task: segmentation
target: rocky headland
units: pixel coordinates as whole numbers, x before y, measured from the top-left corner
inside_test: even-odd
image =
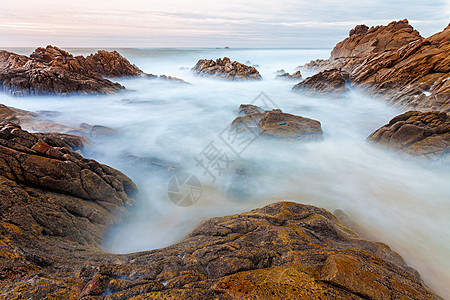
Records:
[[[450,24],[442,31],[424,39],[406,20],[392,22],[386,26],[369,27],[360,24],[350,31],[349,37],[337,44],[332,51],[329,59],[312,61],[301,68],[317,71],[317,74],[304,80],[293,87],[294,91],[314,96],[323,95],[342,98],[349,90],[346,86],[351,86],[364,92],[385,100],[391,105],[410,112],[397,116],[386,125],[371,134],[368,140],[403,152],[411,155],[434,159],[447,155],[450,138],[448,131],[448,115],[450,108]]]
[[[181,82],[183,80],[163,75],[159,76],[145,73],[122,56],[116,51],[110,52],[101,50],[86,57],[80,56],[74,56],[63,50],[50,45],[45,48],[37,48],[29,57],[2,50],[0,50],[0,85],[4,91],[16,96],[31,95],[50,95],[54,94],[63,95],[75,93],[84,94],[112,94],[125,88],[118,83],[113,82],[107,78],[138,76],[144,76],[150,78],[159,78]]]
[[[263,79],[259,73],[256,68],[234,61],[233,63],[229,58],[225,57],[222,59],[220,58],[215,61],[213,60],[199,60],[196,65],[192,68],[192,72],[196,75],[202,77],[206,77],[218,79],[235,81],[250,80],[258,80]]]
[[[389,103],[402,109],[419,110],[423,111],[436,110],[450,112],[450,24],[442,31],[424,39],[406,20],[392,22],[386,26],[369,27],[360,24],[350,31],[349,37],[337,44],[334,48],[329,59],[313,61],[303,66],[303,68],[319,71],[335,69],[348,72],[351,85],[373,95],[386,99]],[[324,78],[324,82],[328,84],[328,80]]]

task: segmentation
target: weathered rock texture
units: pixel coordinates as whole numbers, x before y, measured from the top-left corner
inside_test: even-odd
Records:
[[[238,112],[238,117],[231,123],[231,128],[241,132],[245,132],[251,130],[254,134],[258,134],[262,137],[268,137],[301,140],[309,140],[320,139],[322,135],[321,123],[318,121],[303,117],[285,113],[283,113],[279,108],[271,111],[265,111],[258,107],[253,105],[240,105]]]
[[[242,64],[235,61],[231,62],[229,58],[226,57],[222,59],[218,58],[216,61],[212,60],[199,60],[195,66],[192,69],[195,75],[203,77],[208,77],[227,80],[260,80],[261,76],[257,70],[253,67]]]
[[[320,71],[332,69],[347,71],[350,75],[350,80],[354,86],[361,88],[372,95],[376,95],[388,100],[391,104],[404,109],[425,110],[438,110],[450,112],[450,43],[450,25],[440,32],[426,39],[422,38],[409,24],[407,20],[397,21],[385,26],[373,27],[369,29],[363,25],[358,26],[350,32],[350,37],[337,44],[333,50],[330,59],[314,61],[303,67]]]
[[[0,227],[0,238],[2,250],[0,258],[0,285],[3,299],[32,298],[95,299],[351,299],[439,299],[436,295],[423,284],[417,272],[406,265],[402,258],[386,245],[362,239],[331,214],[320,208],[288,202],[278,203],[238,215],[210,219],[197,227],[181,243],[162,249],[124,255],[106,254],[94,246],[98,235],[109,221],[107,212],[95,203],[59,195],[18,184],[13,181],[0,177],[2,203],[2,211]],[[82,206],[85,210],[77,209],[77,205]]]
[[[401,151],[414,156],[422,156],[431,159],[435,159],[441,157],[450,153],[450,115],[444,112],[426,112],[410,111],[392,119],[390,122],[377,130],[368,137],[369,141]]]
[[[119,84],[113,82],[103,77],[144,76],[157,79],[156,75],[146,74],[115,51],[111,52],[103,50],[87,57],[79,56],[75,57],[65,51],[53,46],[48,46],[44,48],[38,48],[28,57],[0,50],[0,83],[5,91],[17,96],[41,94],[67,94],[71,93],[94,94],[110,94],[125,88]],[[161,75],[161,79],[172,79],[179,81],[178,79]]]
[[[299,140],[311,140],[320,139],[322,135],[321,123],[318,121],[303,117],[285,113],[278,109],[267,112],[258,124],[259,131],[261,135],[270,137],[285,138]]]
[[[359,25],[350,31],[349,37],[336,45],[331,53],[331,59],[346,57],[364,57],[371,54],[385,52],[383,51],[395,50],[409,43],[421,38],[419,32],[410,25],[407,20],[402,20],[397,22],[392,22],[386,26],[378,26],[369,28],[365,25]]]
[[[334,97],[340,97],[349,90],[346,85],[350,75],[346,72],[335,69],[326,70],[312,76],[299,83],[293,87],[294,91],[303,93],[308,95],[315,96],[326,95]]]

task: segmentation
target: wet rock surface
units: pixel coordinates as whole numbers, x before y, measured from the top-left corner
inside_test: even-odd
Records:
[[[69,126],[57,123],[53,121],[53,117],[60,116],[60,113],[55,111],[40,111],[32,112],[11,107],[0,104],[0,122],[2,121],[11,122],[20,125],[22,129],[29,131],[34,131],[58,134],[69,134],[80,135],[94,140],[110,137],[116,135],[117,131],[112,128],[100,125],[93,125],[82,123],[77,126]]]
[[[125,88],[118,83],[113,82],[103,77],[116,77],[145,76],[151,78],[159,78],[155,75],[146,74],[122,56],[116,51],[110,52],[103,50],[86,57],[80,56],[74,56],[63,50],[53,46],[48,46],[44,48],[38,48],[28,57],[0,50],[0,82],[4,91],[16,96],[31,95],[48,95],[57,94],[62,95],[74,93],[89,94],[112,94]],[[180,81],[179,79],[162,75],[161,79]]]
[[[382,299],[387,297],[417,299],[438,299],[436,295],[423,284],[417,272],[406,265],[401,257],[384,244],[368,241],[361,238],[331,214],[320,208],[289,202],[278,203],[237,215],[210,219],[193,230],[185,240],[168,248],[124,255],[104,254],[95,244],[107,224],[111,222],[109,213],[93,201],[87,201],[22,185],[0,176],[2,213],[0,227],[0,239],[3,250],[0,259],[0,285],[3,299],[58,297],[68,299],[128,299],[139,296],[143,299],[179,298],[206,299],[235,299],[239,298],[274,299],[329,299],[333,298],[352,299]]]
[[[444,156],[450,154],[450,115],[444,112],[428,112],[410,111],[392,119],[390,122],[377,130],[368,137],[368,141],[373,142],[415,156],[419,156],[431,159],[436,159]]]
[[[430,110],[438,110],[450,112],[450,55],[450,25],[442,31],[426,39],[422,38],[408,23],[406,19],[398,22],[393,22],[386,26],[379,26],[368,29],[363,26],[358,26],[352,31],[347,39],[337,44],[328,60],[318,60],[305,65],[304,68],[320,71],[332,69],[340,69],[349,73],[352,85],[361,88],[370,94],[384,98],[391,104],[400,108],[425,111]]]
[[[260,134],[266,137],[272,137],[288,139],[293,139],[303,141],[321,139],[322,133],[321,125],[319,121],[314,120],[307,118],[285,113],[278,109],[276,110],[268,111],[259,122],[258,127]]]
[[[253,134],[268,138],[276,138],[300,140],[312,140],[321,139],[322,133],[321,125],[319,121],[314,120],[307,118],[290,114],[284,113],[279,109],[269,111],[265,111],[258,107],[253,105],[248,105],[241,104],[238,110],[238,117],[231,123],[231,128],[241,132],[252,131]]]
[[[307,95],[314,96],[326,95],[334,97],[341,97],[350,90],[346,86],[349,79],[349,75],[347,72],[335,69],[330,70],[326,70],[312,76],[299,83],[293,87],[293,91],[302,93]]]
[[[233,80],[237,81],[244,80],[259,80],[262,78],[258,71],[253,67],[249,66],[236,62],[237,61],[232,62],[229,58],[226,57],[222,59],[218,58],[216,61],[212,60],[199,60],[195,66],[192,69],[195,75],[202,77],[207,77],[226,80]]]
[[[213,218],[201,224],[179,243],[162,249],[123,255],[108,254],[101,250],[100,243],[105,231],[126,215],[136,190],[131,180],[116,170],[83,157],[72,151],[84,143],[80,137],[56,134],[30,134],[13,123],[2,123],[0,127],[0,285],[2,299],[33,298],[94,299],[128,299],[139,296],[145,299],[178,298],[208,299],[264,298],[275,299],[324,298],[379,299],[390,297],[417,299],[439,299],[436,295],[423,284],[417,272],[405,264],[401,257],[383,244],[364,240],[324,209],[290,202],[277,203],[237,215]],[[250,112],[255,109],[247,106],[242,108]]]

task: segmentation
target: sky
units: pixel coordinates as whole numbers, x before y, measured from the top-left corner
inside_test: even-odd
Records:
[[[347,36],[350,29],[359,24],[373,25],[387,25],[390,21],[407,18],[414,27],[424,36],[428,36],[445,28],[450,23],[450,0],[379,0],[375,1],[333,0],[221,0],[80,0],[72,1],[50,0],[4,0],[0,13],[0,48],[15,47],[33,47],[51,44],[64,47],[219,47],[322,48],[329,48]]]

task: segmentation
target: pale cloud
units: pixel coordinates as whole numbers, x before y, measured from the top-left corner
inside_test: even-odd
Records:
[[[218,47],[222,46],[241,47],[330,47],[347,35],[349,30],[358,24],[377,25],[405,18],[426,37],[446,27],[450,18],[449,1],[393,1],[383,0],[379,1],[327,0],[307,1],[279,0],[275,1],[249,0],[230,0],[226,2],[214,0],[171,1],[115,0],[79,0],[74,2],[47,0],[16,0],[4,5],[0,13],[0,46],[4,47],[55,44],[66,47],[86,46],[91,47]]]

